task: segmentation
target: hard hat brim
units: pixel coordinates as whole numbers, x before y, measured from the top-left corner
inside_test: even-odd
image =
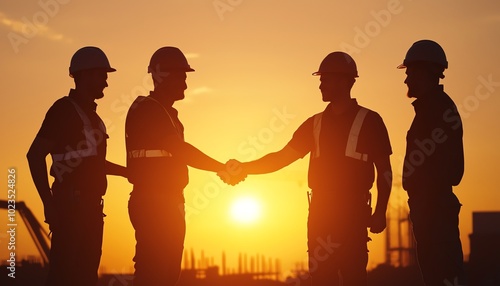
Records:
[[[161,71],[164,72],[194,72],[195,70],[191,68],[187,69],[181,69],[175,70]],[[148,73],[152,73],[153,71],[154,70],[150,67],[148,67]]]
[[[110,67],[108,68],[95,68],[98,69],[102,69],[109,73],[110,72],[114,72],[118,71],[114,68]],[[87,69],[84,69],[80,70],[70,71],[69,76],[72,78],[74,78],[74,74],[81,71],[85,70]]]
[[[408,63],[406,64],[404,63],[399,65],[398,64],[397,69],[403,69],[408,68],[408,66],[409,64],[413,64],[414,63]],[[447,69],[448,68],[446,64],[446,66],[441,64],[431,62],[423,61],[418,61],[420,62],[434,64],[438,66],[440,66],[444,68],[445,69]]]
[[[320,76],[325,73],[336,74],[340,74],[353,76],[355,78],[359,77],[359,75],[354,75],[346,73],[334,72],[324,72],[316,71],[318,72],[313,72],[312,75],[315,76]]]

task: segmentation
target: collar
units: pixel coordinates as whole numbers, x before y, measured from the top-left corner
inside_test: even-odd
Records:
[[[70,91],[68,97],[75,101],[75,102],[85,110],[89,110],[96,111],[97,107],[97,104],[93,101],[89,101],[83,98],[78,91],[74,89],[70,89]]]
[[[413,101],[412,104],[413,105],[415,109],[424,108],[431,105],[434,105],[435,102],[441,98],[444,93],[444,87],[443,85],[439,85],[433,90],[432,90],[428,96],[424,98],[420,98]]]
[[[332,114],[337,116],[346,114],[351,111],[355,109],[358,105],[357,101],[355,98],[351,98],[347,104],[346,105],[345,109],[343,110],[339,113],[335,112],[332,103],[329,103],[325,110]]]
[[[151,93],[147,96],[150,98],[156,101],[162,105],[169,113],[172,112],[177,118],[178,112],[173,106],[168,104],[167,101],[161,99],[163,98],[156,96],[154,92],[152,91],[149,92]]]

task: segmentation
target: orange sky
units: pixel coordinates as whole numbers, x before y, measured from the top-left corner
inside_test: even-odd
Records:
[[[0,3],[0,59],[2,70],[1,129],[4,136],[1,141],[3,182],[7,181],[7,168],[17,168],[17,201],[25,201],[41,222],[43,218],[42,207],[28,171],[25,155],[48,109],[54,101],[66,94],[73,84],[68,75],[69,59],[78,48],[88,45],[98,46],[106,52],[116,73],[110,74],[104,98],[98,101],[98,112],[107,124],[110,137],[108,141],[108,159],[125,165],[124,118],[128,107],[137,95],[146,93],[152,86],[146,69],[150,57],[157,48],[168,45],[177,46],[185,53],[196,72],[189,74],[186,99],[175,104],[185,127],[186,140],[220,161],[230,159],[251,160],[281,148],[305,119],[325,108],[318,89],[319,79],[310,75],[327,54],[336,50],[348,51],[357,62],[360,76],[351,93],[359,103],[380,113],[387,126],[394,152],[392,162],[395,173],[400,174],[405,145],[405,135],[414,114],[403,83],[405,72],[397,69],[411,43],[421,39],[433,39],[442,45],[448,55],[449,69],[445,73],[445,89],[459,107],[463,116],[466,165],[465,175],[456,192],[463,204],[460,224],[464,249],[468,253],[473,211],[500,210],[500,194],[495,180],[500,141],[497,115],[500,107],[500,73],[498,52],[500,25],[500,3],[484,0],[465,3],[448,0],[443,1],[379,0],[355,4],[345,1],[274,1],[216,0],[148,1],[146,5],[137,1],[94,1],[43,0]],[[288,271],[297,262],[306,260],[307,157],[276,173],[251,177],[236,187],[222,185],[213,174],[190,169],[191,182],[185,190],[188,224],[185,247],[214,258],[219,265],[221,252],[226,251],[229,267],[236,268],[239,251],[281,259],[283,270]],[[102,263],[106,271],[130,272],[135,242],[127,211],[127,202],[131,187],[123,178],[110,178],[105,210],[106,218]],[[229,213],[233,202],[240,196],[251,196],[260,203],[260,219],[250,224],[236,224]],[[370,267],[384,260],[384,235],[372,235],[374,241],[370,243]],[[25,230],[19,226],[18,255],[37,254]],[[406,205],[406,194],[399,188],[397,175],[391,202],[392,209]],[[4,226],[0,224],[0,259],[7,257]]]

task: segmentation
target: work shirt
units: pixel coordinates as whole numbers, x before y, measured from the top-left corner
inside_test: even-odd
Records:
[[[180,140],[184,141],[184,128],[178,117],[178,113],[176,109],[170,106],[165,106],[158,101],[150,94],[148,97],[140,96],[133,103],[128,112],[126,122],[126,128],[127,166],[130,171],[129,181],[136,186],[159,189],[168,188],[176,190],[181,190],[188,184],[188,170],[187,165],[184,161],[172,154],[172,140]]]
[[[302,124],[294,134],[288,145],[300,153],[302,157],[311,152],[308,177],[309,187],[314,191],[314,196],[323,195],[328,192],[334,195],[351,196],[365,195],[373,185],[374,179],[374,161],[378,158],[389,156],[392,152],[387,130],[381,117],[375,112],[358,105],[356,99],[351,99],[351,105],[341,114],[335,114],[330,103],[322,113],[311,117]],[[318,119],[321,115],[320,124]]]
[[[76,90],[71,89],[68,96],[57,100],[48,111],[37,136],[55,143],[54,149],[50,151],[53,161],[50,173],[55,179],[52,189],[55,197],[71,195],[73,199],[87,199],[100,202],[100,197],[106,193],[107,182],[105,169],[106,155],[106,141],[108,136],[103,122],[96,112],[97,104],[90,102],[81,99]]]
[[[418,189],[425,192],[425,189],[435,189],[435,187],[448,187],[458,185],[464,173],[463,135],[462,122],[456,106],[452,100],[443,90],[443,86],[439,85],[432,94],[424,98],[420,98],[411,103],[414,107],[416,115],[407,134],[407,145],[403,171],[403,186],[405,190],[414,190]]]

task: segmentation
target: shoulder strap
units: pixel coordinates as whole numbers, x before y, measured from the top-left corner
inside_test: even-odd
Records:
[[[83,123],[83,132],[85,137],[86,145],[85,143],[86,149],[81,149],[73,150],[63,153],[55,154],[51,154],[52,158],[54,162],[86,157],[95,156],[97,155],[97,147],[98,143],[94,135],[94,130],[88,117],[77,103],[73,99],[66,97],[69,102],[71,102]],[[102,132],[107,133],[103,122],[100,119],[100,128]]]
[[[365,118],[369,111],[367,108],[361,107],[358,112],[352,124],[347,143],[345,155],[352,158],[359,160],[366,161],[368,160],[368,155],[359,153],[356,151],[360,132]]]
[[[143,98],[148,99],[149,99],[158,104],[165,112],[169,118],[172,124],[172,125],[176,131],[177,135],[183,140],[183,136],[182,136],[181,132],[175,123],[175,122],[170,114],[166,108],[156,99],[150,96],[146,97]]]
[[[319,140],[321,129],[321,124],[322,120],[323,112],[322,112],[313,116],[313,132],[314,144],[314,148],[311,152],[311,156],[312,158],[316,158],[320,156],[320,149]]]
[[[361,107],[357,113],[355,118],[351,126],[348,138],[345,152],[345,156],[364,161],[366,162],[368,159],[368,155],[359,153],[356,151],[360,132],[365,118],[369,111],[367,108]],[[314,148],[311,152],[311,158],[318,158],[320,155],[320,140],[321,124],[322,120],[323,112],[313,115],[313,128]]]

